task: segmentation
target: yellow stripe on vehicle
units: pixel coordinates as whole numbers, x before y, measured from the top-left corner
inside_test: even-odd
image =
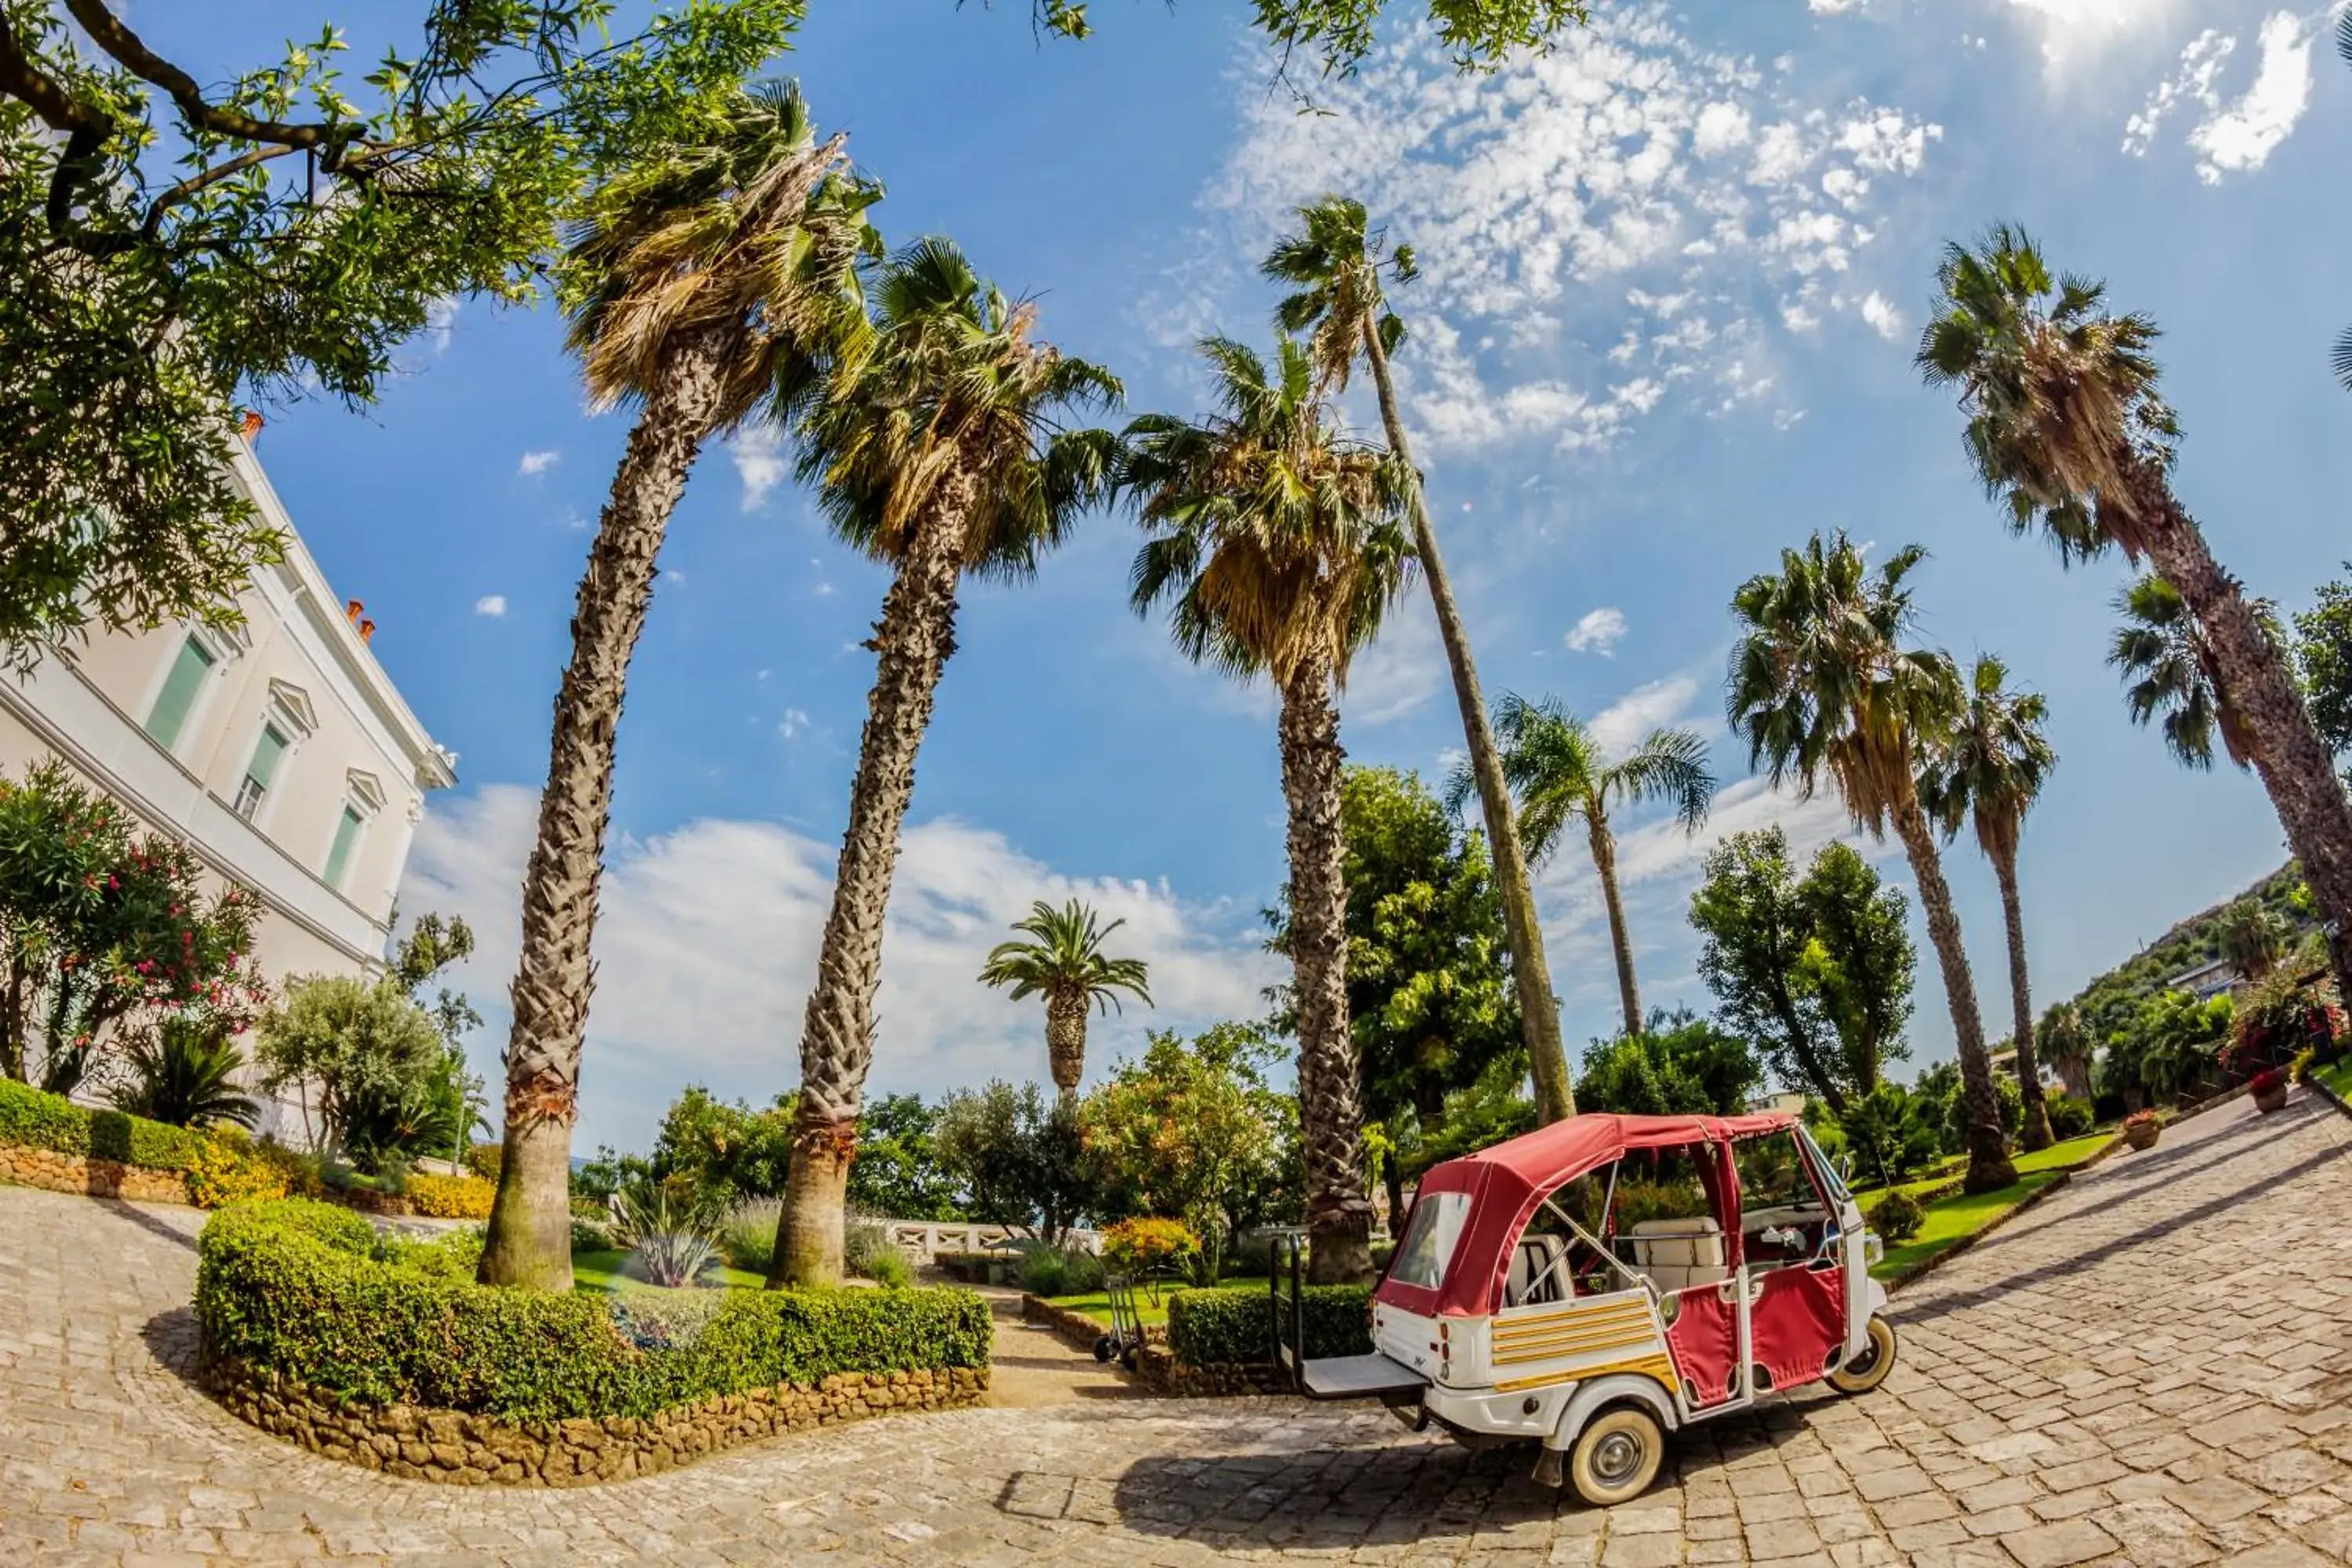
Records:
[[[1499,1394],[1518,1393],[1620,1373],[1633,1373],[1650,1376],[1670,1391],[1674,1385],[1673,1367],[1666,1357],[1661,1355],[1497,1382],[1494,1387]]]

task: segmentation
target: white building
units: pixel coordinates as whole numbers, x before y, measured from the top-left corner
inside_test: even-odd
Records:
[[[370,651],[373,622],[330,589],[246,443],[236,443],[233,479],[287,542],[284,563],[258,570],[238,599],[245,623],[229,632],[177,624],[145,632],[94,633],[86,642],[46,654],[26,678],[0,677],[0,770],[19,778],[29,764],[58,757],[152,826],[185,840],[218,876],[252,888],[267,910],[257,926],[254,957],[273,984],[298,974],[364,973],[380,968],[388,948],[394,901],[425,792],[454,784],[456,756],[435,744]]]

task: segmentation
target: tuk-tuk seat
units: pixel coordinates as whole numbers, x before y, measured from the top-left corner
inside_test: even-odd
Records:
[[[1645,1221],[1633,1226],[1628,1233],[1633,1268],[1647,1277],[1662,1294],[1722,1282],[1730,1276],[1720,1226],[1711,1217]]]
[[[1561,1269],[1556,1268],[1565,1248],[1564,1239],[1555,1235],[1525,1234],[1516,1247],[1507,1279],[1506,1306],[1516,1306],[1559,1302],[1567,1299],[1567,1285]]]

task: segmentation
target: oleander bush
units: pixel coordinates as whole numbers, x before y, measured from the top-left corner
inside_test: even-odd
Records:
[[[420,1173],[408,1175],[404,1194],[415,1214],[430,1217],[474,1220],[488,1220],[496,1193],[495,1184],[476,1175],[441,1176]]]
[[[1193,1367],[1267,1363],[1273,1359],[1273,1307],[1268,1291],[1253,1289],[1178,1290],[1168,1300],[1168,1344],[1179,1363]],[[1365,1354],[1371,1351],[1369,1286],[1306,1287],[1302,1292],[1304,1356],[1317,1358]]]
[[[640,1418],[703,1399],[784,1384],[813,1384],[832,1374],[986,1367],[992,1342],[988,1308],[976,1295],[958,1289],[718,1291],[706,1318],[685,1331],[622,1323],[601,1292],[552,1293],[478,1286],[462,1274],[466,1236],[426,1244],[379,1240],[366,1219],[329,1204],[289,1199],[234,1205],[215,1213],[200,1237],[195,1306],[205,1366],[283,1375],[323,1394],[369,1405],[404,1404],[529,1421],[615,1415]]]

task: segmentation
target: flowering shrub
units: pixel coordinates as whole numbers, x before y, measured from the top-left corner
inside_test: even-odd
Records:
[[[215,1208],[241,1200],[283,1198],[289,1194],[291,1184],[287,1168],[238,1129],[228,1127],[214,1130],[189,1155],[184,1171],[191,1203],[201,1208]]]
[[[446,1176],[413,1173],[406,1178],[405,1195],[414,1212],[423,1216],[457,1219],[487,1220],[497,1191],[493,1184],[473,1175]]]
[[[2162,1120],[2158,1113],[2152,1110],[2143,1110],[2127,1115],[2121,1125],[2127,1131],[2137,1128],[2161,1129]]]
[[[2264,1098],[2283,1091],[2288,1084],[2288,1075],[2284,1069],[2273,1068],[2257,1074],[2250,1080],[2249,1089],[2255,1098]]]
[[[1102,1256],[1113,1266],[1133,1273],[1154,1273],[1179,1267],[1199,1253],[1201,1239],[1192,1227],[1176,1219],[1140,1217],[1117,1222],[1102,1235]]]

